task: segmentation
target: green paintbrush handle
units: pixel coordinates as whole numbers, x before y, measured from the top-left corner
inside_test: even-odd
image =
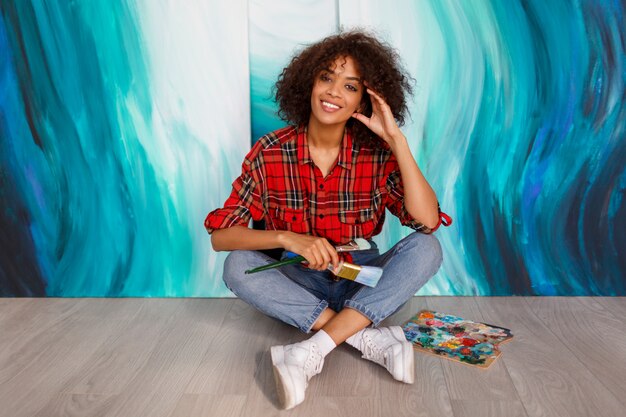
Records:
[[[245,274],[250,274],[287,265],[299,263],[307,259],[300,255],[295,257],[276,262],[266,265],[258,267],[245,271]]]

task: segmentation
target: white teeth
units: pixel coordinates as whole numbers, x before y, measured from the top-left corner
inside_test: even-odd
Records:
[[[322,104],[323,105],[326,107],[328,107],[333,109],[337,109],[340,107],[336,105],[334,105],[334,104],[323,101]]]

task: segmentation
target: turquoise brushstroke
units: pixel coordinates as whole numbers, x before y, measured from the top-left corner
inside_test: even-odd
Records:
[[[626,26],[623,1],[396,1],[392,9],[383,2],[346,0],[307,2],[306,14],[298,3],[257,0],[249,3],[250,41],[250,104],[240,90],[227,54],[248,54],[245,48],[190,31],[187,38],[175,38],[161,20],[162,15],[193,19],[183,9],[137,0],[81,1],[68,2],[4,1],[0,6],[0,296],[229,296],[220,279],[224,254],[212,253],[201,223],[204,215],[224,200],[247,147],[241,149],[228,113],[241,126],[252,108],[251,141],[283,124],[277,119],[270,89],[293,51],[342,27],[369,26],[397,47],[417,83],[411,122],[405,128],[418,163],[438,194],[442,208],[456,220],[452,227],[437,232],[446,253],[443,269],[419,294],[483,295],[626,295],[626,105]],[[168,56],[153,56],[175,39],[181,51],[198,41],[215,53],[197,62],[183,62],[159,73]],[[195,7],[212,18],[189,21],[189,27],[217,27],[228,20],[220,3],[195,2]],[[188,87],[208,85],[206,94],[187,102],[167,89],[173,80],[190,79]],[[385,250],[409,231],[390,217],[378,245]],[[185,119],[199,108],[207,110],[191,122]],[[193,124],[208,119],[204,132]],[[231,95],[217,88],[226,84]]]
[[[135,30],[136,12],[128,3],[99,1],[64,4],[48,7],[39,2],[20,2],[2,10],[10,25],[10,42],[15,52],[14,59],[22,96],[14,89],[13,100],[22,100],[22,106],[11,106],[11,123],[20,129],[8,132],[17,171],[18,189],[24,190],[30,214],[30,231],[37,250],[37,259],[46,281],[46,294],[52,296],[173,296],[186,294],[179,278],[189,276],[192,252],[188,232],[183,227],[167,190],[168,184],[156,174],[136,135],[151,133],[139,129],[127,106],[130,101],[147,121],[151,117],[150,84],[142,55],[141,36]]]

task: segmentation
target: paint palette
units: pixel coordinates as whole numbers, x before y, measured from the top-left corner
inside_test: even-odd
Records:
[[[455,316],[428,310],[422,310],[410,319],[403,327],[406,338],[411,342],[416,350],[436,354],[445,358],[484,368],[489,367],[500,355],[498,344],[511,340],[513,336],[509,329],[468,320]]]

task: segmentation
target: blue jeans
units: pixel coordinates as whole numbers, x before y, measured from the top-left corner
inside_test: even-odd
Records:
[[[229,289],[242,300],[269,316],[273,317],[298,328],[307,334],[320,315],[327,307],[337,312],[346,307],[356,310],[368,318],[376,326],[383,320],[395,312],[415,294],[439,269],[442,262],[442,250],[436,236],[414,232],[400,241],[381,256],[375,244],[372,240],[372,249],[352,253],[355,264],[382,267],[384,271],[376,287],[372,288],[349,280],[342,279],[335,281],[330,271],[316,271],[301,265],[291,265],[247,275],[245,270],[276,261],[259,251],[237,250],[231,252],[225,262],[223,279]]]

